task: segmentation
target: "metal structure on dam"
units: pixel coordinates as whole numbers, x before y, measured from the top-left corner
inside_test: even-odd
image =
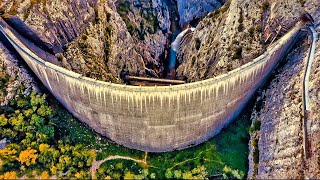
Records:
[[[109,83],[88,78],[44,60],[53,59],[55,57],[43,51],[20,35],[2,20],[0,20],[0,30],[13,46],[40,80],[63,105],[76,117],[99,133],[124,146],[151,152],[161,152],[184,148],[204,142],[216,134],[240,113],[254,93],[266,80],[278,63],[286,54],[297,39],[302,28],[306,27],[306,23],[300,21],[284,36],[268,47],[265,53],[252,61],[228,73],[206,80],[186,84],[160,87],[140,87]]]

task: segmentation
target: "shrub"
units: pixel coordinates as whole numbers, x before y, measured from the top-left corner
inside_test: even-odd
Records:
[[[237,47],[235,50],[235,52],[232,58],[233,59],[241,59],[242,57],[242,47]]]
[[[201,40],[198,38],[196,38],[195,41],[195,47],[198,51],[200,49],[201,45]]]

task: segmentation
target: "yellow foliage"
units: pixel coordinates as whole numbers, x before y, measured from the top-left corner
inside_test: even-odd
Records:
[[[40,143],[39,148],[40,153],[44,152],[49,149],[50,146],[47,144],[41,144]]]
[[[0,149],[0,156],[1,158],[12,159],[16,159],[16,156],[15,156],[17,152],[15,149],[7,148],[3,148],[5,149]]]
[[[66,156],[63,157],[65,158],[63,158],[66,164],[68,165],[72,162],[71,161],[70,157]]]
[[[25,149],[27,150],[21,151],[21,152],[18,159],[21,164],[25,163],[28,166],[32,165],[30,164],[35,164],[35,162],[37,158],[38,155],[36,153],[37,151],[33,149],[29,148]]]
[[[49,179],[49,177],[50,177],[48,172],[47,171],[43,171],[41,174],[40,179]]]
[[[131,180],[129,179],[134,179],[135,176],[136,175],[130,172],[126,172],[124,176],[124,180],[125,179]]]
[[[57,169],[56,166],[52,165],[54,166],[51,166],[50,171],[51,169],[51,174],[56,174],[57,173]]]
[[[21,171],[24,171],[26,169],[24,165],[21,165],[20,168]]]
[[[78,180],[79,179],[81,178],[81,175],[78,171],[76,174],[75,172],[75,176]]]
[[[94,159],[96,158],[96,154],[95,150],[91,150],[89,153],[91,158]]]
[[[109,180],[113,179],[109,176],[108,176],[103,179],[107,180]]]
[[[9,171],[11,172],[7,172],[2,175],[0,175],[0,179],[17,179],[18,178],[16,172],[14,171]]]

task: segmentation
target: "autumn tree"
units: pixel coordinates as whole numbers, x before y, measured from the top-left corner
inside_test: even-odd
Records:
[[[21,164],[26,164],[24,165],[29,166],[36,163],[36,160],[38,156],[36,153],[37,153],[37,150],[31,149],[32,148],[28,148],[25,150],[21,151],[20,156],[19,154],[19,159],[18,159]]]

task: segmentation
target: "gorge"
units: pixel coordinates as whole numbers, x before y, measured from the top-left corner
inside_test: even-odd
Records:
[[[135,176],[167,178],[197,177],[220,176],[238,178],[311,178],[319,176],[319,157],[318,84],[319,44],[317,37],[320,12],[317,0],[284,2],[269,0],[264,1],[230,0],[225,2],[209,0],[175,1],[146,0],[118,1],[81,0],[73,1],[55,0],[51,2],[25,1],[11,1],[1,0],[0,5],[2,33],[1,44],[2,69],[1,78],[1,103],[0,114],[2,119],[9,119],[1,129],[1,138],[7,138],[17,143],[25,136],[10,138],[6,129],[11,126],[13,115],[11,109],[24,107],[19,99],[41,85],[38,81],[29,80],[37,77],[62,104],[52,105],[57,109],[63,105],[77,118],[96,131],[125,146],[154,152],[180,150],[161,154],[151,153],[141,156],[139,151],[123,150],[137,155],[124,159],[135,159],[143,163],[134,167],[142,167],[144,173],[134,171]],[[121,74],[138,77],[155,78],[163,78],[185,80],[186,84],[161,87],[150,87],[123,85],[124,81]],[[106,149],[98,151],[105,138],[98,135],[92,136],[103,140],[86,141],[85,135],[90,134],[87,127],[83,128],[86,133],[80,133],[73,127],[69,130],[64,130],[63,122],[74,123],[63,118],[58,121],[53,120],[58,131],[59,137],[64,137],[63,131],[73,131],[68,136],[76,142],[97,143],[88,147],[94,147],[95,152],[108,159]],[[307,85],[307,93],[301,90],[308,54],[310,46],[314,49],[313,63],[309,69],[310,81]],[[7,157],[1,157],[0,174],[12,169]],[[96,167],[98,177],[117,177],[115,169],[111,174]],[[244,113],[219,135],[208,140],[239,115],[244,108]],[[308,111],[303,111],[304,95],[309,93],[310,102]],[[30,147],[38,151],[41,158],[39,143],[28,147],[23,145],[18,153]],[[33,72],[21,70],[27,65],[17,65],[16,59],[20,62],[25,60]],[[306,30],[307,26],[316,28],[311,39]],[[234,132],[233,128],[240,128],[242,124],[251,124],[250,130],[244,128]],[[101,168],[111,169],[113,162],[104,162]],[[170,163],[170,158],[176,163],[159,165],[162,157]],[[119,147],[107,141],[103,148]],[[235,151],[242,156],[231,156],[228,151]],[[23,119],[29,118],[25,111],[21,109]],[[60,163],[58,169],[65,172],[71,165],[64,169]],[[225,141],[223,137],[231,131],[232,135]],[[223,152],[228,158],[218,155],[216,151]],[[249,155],[249,163],[241,157]],[[238,144],[247,147],[235,150]],[[119,172],[121,177],[125,176],[126,170]],[[70,170],[70,177],[76,174],[74,170]],[[281,66],[273,71],[279,61]],[[183,150],[190,145],[195,147]],[[64,144],[71,142],[63,139]],[[45,94],[51,94],[40,88]],[[53,143],[50,147],[59,147]],[[10,42],[17,51],[10,47]],[[145,170],[151,171],[146,176]],[[174,41],[180,31],[181,35]],[[5,150],[15,146],[9,145]],[[12,79],[7,73],[16,78]],[[198,152],[190,155],[191,151]],[[19,103],[15,107],[15,100]]]

